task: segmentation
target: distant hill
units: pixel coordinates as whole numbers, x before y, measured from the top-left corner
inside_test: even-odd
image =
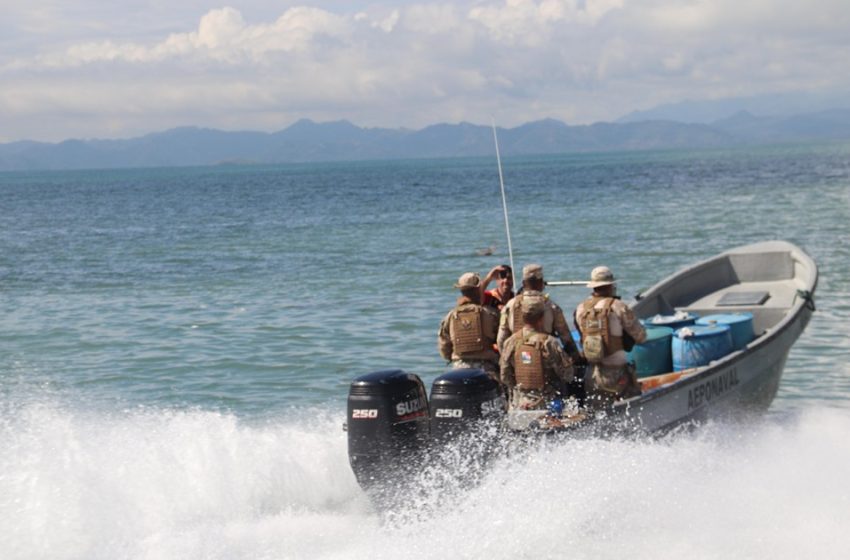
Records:
[[[713,122],[713,128],[723,131],[733,137],[746,139],[750,143],[779,143],[811,141],[846,140],[850,129],[850,110],[829,110],[812,114],[781,117],[757,117],[746,111],[742,111],[728,118]]]
[[[466,123],[433,125],[416,131],[404,129],[362,128],[347,121],[319,123],[304,119],[276,133],[232,132],[191,127],[184,127],[125,140],[69,140],[58,143],[19,142],[0,144],[0,170],[34,170],[216,165],[230,163],[274,163],[489,156],[494,154],[492,131],[489,126]],[[708,124],[656,120],[569,126],[557,120],[546,119],[499,131],[500,148],[503,155],[522,155],[659,149],[692,149],[807,141],[850,140],[850,110],[833,110],[816,113],[781,117],[757,117],[745,111]]]
[[[616,120],[617,123],[630,123],[657,120],[667,120],[686,123],[710,124],[741,112],[745,112],[760,116],[789,117],[817,113],[837,109],[850,109],[850,96],[847,92],[835,93],[791,92],[792,93],[770,94],[709,100],[688,100],[660,105],[649,109],[632,112]]]

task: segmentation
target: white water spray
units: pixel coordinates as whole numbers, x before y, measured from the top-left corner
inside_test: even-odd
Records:
[[[30,404],[0,419],[0,518],[4,559],[46,558],[233,559],[250,558],[327,559],[367,557],[373,559],[489,558],[498,559],[557,557],[600,559],[629,557],[750,558],[837,558],[850,547],[850,493],[843,491],[850,454],[850,420],[843,411],[811,411],[778,425],[774,419],[748,425],[707,425],[692,433],[657,441],[585,440],[541,444],[526,453],[498,461],[475,486],[458,487],[438,477],[410,498],[403,524],[390,522],[378,515],[355,482],[347,461],[341,419],[319,409],[302,410],[270,422],[249,424],[232,415],[198,411],[134,410],[111,414],[83,412],[56,403]]]

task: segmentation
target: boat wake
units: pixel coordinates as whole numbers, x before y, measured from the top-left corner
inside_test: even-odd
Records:
[[[248,421],[231,414],[139,408],[114,412],[88,412],[67,403],[46,400],[2,409],[0,432],[0,524],[3,528],[4,558],[414,558],[530,558],[564,556],[576,558],[669,557],[833,557],[850,546],[850,536],[843,530],[850,522],[850,499],[843,489],[850,457],[850,419],[844,410],[817,409],[745,424],[716,423],[658,439],[543,439],[495,459],[484,469],[467,443],[448,449],[441,468],[424,467],[414,475],[411,491],[387,510],[379,510],[362,492],[349,468],[341,417],[327,409],[296,409],[274,420]]]

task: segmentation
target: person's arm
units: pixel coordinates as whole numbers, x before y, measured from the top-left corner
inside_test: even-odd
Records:
[[[503,352],[503,347],[507,339],[511,336],[513,306],[510,302],[504,306],[501,312],[498,335],[497,336],[497,345],[500,351]]]
[[[481,298],[480,300],[483,304],[485,301],[485,292],[490,283],[498,276],[498,274],[502,267],[500,266],[496,266],[489,271],[482,281],[480,286]]]
[[[553,325],[554,329],[558,334],[563,344],[566,353],[571,357],[573,361],[578,361],[581,357],[577,347],[572,337],[570,329],[566,321],[562,309],[556,304],[552,303],[554,315]]]
[[[618,314],[624,331],[630,335],[638,345],[646,340],[646,332],[644,327],[636,317],[633,312],[626,304],[622,304],[622,308]]]
[[[513,343],[507,342],[500,357],[500,376],[502,384],[508,388],[514,387],[516,383],[515,378],[515,374],[512,360],[514,347]]]
[[[546,357],[549,363],[549,367],[553,370],[558,377],[565,385],[571,383],[574,378],[574,372],[572,360],[561,347],[557,340],[553,337],[548,340],[546,345],[547,355]]]

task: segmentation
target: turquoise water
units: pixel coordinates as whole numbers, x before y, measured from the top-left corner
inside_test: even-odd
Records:
[[[377,369],[402,366],[429,381],[445,368],[435,348],[438,322],[456,298],[451,285],[464,270],[485,271],[508,258],[495,161],[486,159],[287,166],[0,174],[0,525],[10,558],[229,558],[473,557],[524,558],[523,533],[582,558],[615,558],[635,548],[646,557],[659,546],[700,558],[808,555],[835,558],[835,543],[847,550],[850,539],[828,529],[850,522],[842,475],[850,464],[850,345],[847,327],[850,311],[850,145],[826,145],[728,151],[639,153],[505,159],[504,163],[515,263],[541,262],[549,280],[584,279],[598,263],[613,267],[626,298],[685,265],[740,244],[776,238],[792,241],[807,250],[819,264],[818,311],[790,355],[779,394],[765,419],[747,426],[708,426],[698,434],[662,443],[601,441],[541,450],[528,463],[499,466],[481,488],[457,492],[453,507],[403,526],[386,526],[369,506],[348,469],[341,423],[350,378]],[[610,499],[622,504],[621,519],[642,534],[640,544],[612,529],[611,511],[590,506]],[[584,296],[584,288],[551,288],[552,297],[570,309]],[[807,518],[811,529],[805,536],[775,512],[793,502],[794,518]],[[535,495],[571,488],[560,501],[540,503]],[[549,521],[536,525],[514,511],[541,511]],[[493,245],[495,256],[478,256],[475,250]],[[734,515],[719,504],[740,501]],[[606,483],[593,478],[607,468]]]

